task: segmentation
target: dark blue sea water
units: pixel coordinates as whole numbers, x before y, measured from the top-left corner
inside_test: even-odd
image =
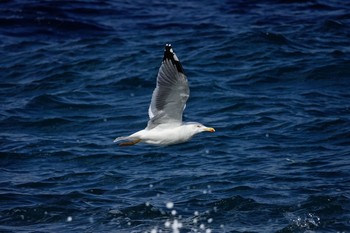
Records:
[[[350,232],[350,2],[341,0],[280,0],[258,1],[233,0],[213,1],[101,1],[83,0],[79,1],[7,0],[0,3],[0,232],[270,232]],[[182,63],[190,83],[191,93],[185,113],[185,121],[197,121],[215,128],[217,132],[199,134],[188,143],[166,147],[157,147],[139,144],[132,147],[119,147],[112,142],[115,137],[130,134],[145,127],[148,119],[147,110],[166,43],[171,43]]]

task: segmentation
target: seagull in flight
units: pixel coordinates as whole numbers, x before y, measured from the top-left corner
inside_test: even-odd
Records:
[[[159,69],[156,87],[153,92],[151,102],[148,110],[149,120],[146,128],[136,132],[128,136],[117,137],[113,142],[119,142],[119,146],[130,146],[141,142],[143,143],[162,146],[183,143],[188,141],[195,135],[202,132],[215,132],[215,129],[211,127],[207,127],[200,123],[194,122],[183,122],[182,119],[187,100],[189,97],[189,88],[187,79],[182,66],[170,43],[165,45],[163,60]]]

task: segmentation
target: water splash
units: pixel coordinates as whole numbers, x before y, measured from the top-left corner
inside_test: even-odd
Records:
[[[164,223],[164,229],[160,226],[154,226],[151,230],[145,232],[154,233],[169,232],[176,233],[180,233],[183,229],[186,233],[190,229],[191,232],[196,232],[209,233],[213,232],[210,226],[214,221],[213,218],[208,216],[209,210],[202,213],[197,210],[193,212],[193,216],[191,216],[184,218],[180,215],[178,215],[178,211],[174,208],[175,204],[171,201],[165,202],[165,207],[170,210],[170,217],[167,218]],[[219,227],[223,230],[223,225]]]
[[[286,216],[292,223],[290,227],[289,225],[289,228],[294,229],[294,228],[303,229],[308,229],[306,230],[314,229],[319,226],[320,226],[321,221],[320,217],[319,217],[313,213],[307,213],[301,216],[297,216],[297,215],[291,213],[287,213]]]

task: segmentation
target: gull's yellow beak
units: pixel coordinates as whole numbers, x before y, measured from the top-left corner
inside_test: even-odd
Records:
[[[211,132],[215,132],[215,129],[211,127],[207,127],[206,129],[205,127],[205,131]]]

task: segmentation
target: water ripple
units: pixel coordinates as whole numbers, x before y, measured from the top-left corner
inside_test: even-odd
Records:
[[[349,228],[349,162],[350,128],[348,83],[349,71],[349,3],[337,0],[287,1],[206,1],[156,2],[76,1],[68,4],[60,1],[18,1],[0,2],[0,52],[3,56],[0,68],[0,165],[0,232],[9,232],[107,232],[327,232],[346,232]],[[191,93],[184,115],[185,121],[198,121],[216,128],[215,134],[201,134],[184,144],[161,148],[142,145],[131,147],[119,147],[112,142],[116,136],[129,134],[146,126],[148,119],[147,111],[166,43],[172,43],[188,77]]]

